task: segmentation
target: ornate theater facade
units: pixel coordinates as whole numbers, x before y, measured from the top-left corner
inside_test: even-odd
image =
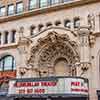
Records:
[[[100,96],[100,48],[99,42],[100,40],[100,13],[99,9],[100,5],[100,0],[1,0],[0,3],[0,100],[42,100],[40,99],[47,100],[45,99],[52,100],[57,100],[55,99],[64,100],[99,100]]]

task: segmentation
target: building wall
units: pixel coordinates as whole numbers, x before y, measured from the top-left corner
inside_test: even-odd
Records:
[[[95,36],[95,42],[91,48],[90,46],[90,59],[91,65],[88,70],[84,75],[81,76],[88,78],[89,79],[90,93],[90,100],[97,100],[96,90],[100,88],[99,83],[100,79],[99,74],[99,62],[98,58],[100,50],[99,42],[100,40],[99,35],[95,35],[100,33],[100,19],[99,12],[100,2],[96,3],[83,5],[73,6],[70,9],[70,7],[60,10],[48,12],[45,13],[43,9],[41,9],[41,13],[36,15],[32,15],[27,17],[22,16],[24,17],[17,19],[15,17],[15,20],[9,21],[4,22],[0,23],[0,31],[3,35],[5,30],[7,30],[10,34],[13,29],[16,30],[16,43],[1,45],[0,48],[0,55],[10,54],[13,55],[16,61],[17,73],[17,77],[21,77],[19,73],[20,66],[21,67],[25,67],[27,66],[25,62],[26,60],[26,58],[25,57],[29,55],[25,55],[22,45],[26,46],[26,50],[28,51],[30,51],[30,47],[36,45],[39,38],[43,38],[47,36],[49,32],[55,31],[59,34],[66,34],[70,37],[71,41],[75,41],[79,46],[79,39],[78,35],[76,38],[72,33],[72,32],[65,28],[64,25],[64,20],[68,19],[71,20],[71,29],[77,36],[78,34],[77,29],[75,29],[73,28],[74,18],[79,17],[80,19],[80,25],[83,26],[88,26],[88,17],[89,13],[90,15],[92,14],[95,19],[95,26],[94,24],[95,29],[94,29],[92,34],[95,34],[92,36]],[[22,37],[21,28],[22,27],[24,28],[23,33],[24,36],[29,38],[32,39],[33,43],[32,46],[27,46],[27,44],[21,43],[20,44],[19,37]],[[37,72],[36,75],[33,69],[33,73],[31,70],[28,70],[26,74],[22,77],[33,77],[37,77]],[[30,29],[31,25],[32,25],[36,27],[35,31],[36,33],[32,36],[30,36]],[[38,27],[41,23],[44,26],[41,32],[38,31]],[[51,28],[47,28],[46,24],[49,22],[50,24],[51,22],[53,27]],[[58,26],[57,27],[54,23],[57,21],[61,21],[61,24]],[[81,75],[81,70],[79,67],[77,75]],[[20,49],[22,46],[22,51],[20,51]],[[27,40],[23,40],[21,42],[25,41]],[[6,15],[7,19],[10,19],[7,17]],[[78,48],[79,50],[81,49],[79,48]],[[33,12],[35,12],[34,10]],[[45,28],[45,32],[44,30]],[[31,52],[27,52],[29,53]],[[46,68],[45,70],[47,70]]]

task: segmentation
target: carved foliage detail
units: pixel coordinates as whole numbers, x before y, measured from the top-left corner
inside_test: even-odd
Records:
[[[50,32],[46,37],[38,39],[38,41],[37,45],[32,47],[30,53],[30,58],[29,58],[27,63],[31,66],[34,67],[34,64],[37,63],[37,66],[40,67],[53,66],[55,59],[59,57],[63,57],[67,59],[68,59],[69,63],[75,63],[76,61],[75,62],[76,58],[75,58],[76,56],[79,60],[78,56],[79,58],[77,51],[77,46],[75,42],[71,41],[70,40],[68,35],[64,34],[58,34],[55,32]]]

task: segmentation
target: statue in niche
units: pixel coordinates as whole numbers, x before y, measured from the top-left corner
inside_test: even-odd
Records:
[[[94,31],[95,27],[95,18],[94,14],[89,14],[88,17],[88,23],[90,30]]]

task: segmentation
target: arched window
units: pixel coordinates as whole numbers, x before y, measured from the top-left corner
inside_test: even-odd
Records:
[[[46,25],[46,27],[51,27],[52,25],[52,23],[51,22],[47,22]]]
[[[39,32],[43,30],[41,29],[45,26],[43,24],[39,24],[38,26],[38,30]]]
[[[58,19],[55,23],[56,26],[59,26],[61,23]]]
[[[80,25],[80,18],[76,17],[75,19],[74,17],[74,28],[78,28]]]
[[[5,56],[0,59],[0,71],[15,70],[16,69],[14,57],[9,55]]]
[[[68,19],[64,21],[64,26],[68,28],[71,28],[71,21]]]
[[[5,44],[9,43],[8,42],[8,35],[9,35],[8,31],[5,31],[4,43]]]
[[[35,30],[36,27],[33,25],[30,27],[30,35],[34,35],[36,33]]]
[[[11,43],[14,43],[16,40],[16,30],[12,30],[12,32]]]

